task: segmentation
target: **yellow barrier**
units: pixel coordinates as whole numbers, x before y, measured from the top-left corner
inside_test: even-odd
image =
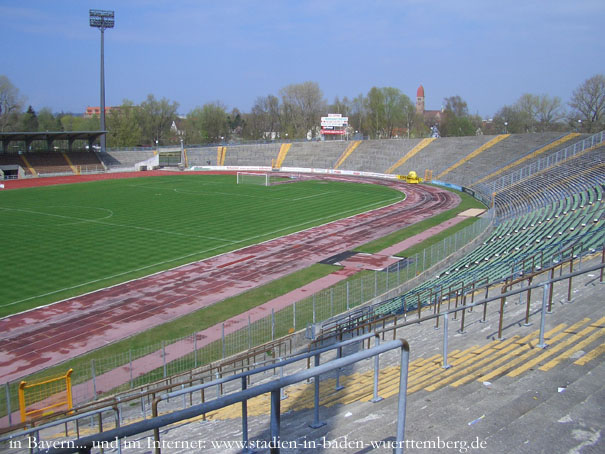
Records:
[[[418,177],[415,171],[411,171],[406,175],[397,175],[397,178],[406,182],[414,184],[421,183],[424,181],[421,177]]]
[[[512,168],[521,164],[530,159],[532,159],[547,151],[548,151],[566,142],[579,136],[579,133],[570,133],[565,136],[545,146],[538,149],[527,155],[522,157],[511,163],[505,166],[474,182],[471,186],[475,186],[488,180],[493,178],[502,173]]]
[[[79,175],[80,173],[77,167],[75,166],[74,165],[71,160],[66,153],[62,152],[61,154],[71,169],[74,174]]]
[[[282,165],[292,145],[291,143],[285,143],[280,146],[280,150],[277,159],[274,164],[273,167],[275,169],[280,169]]]
[[[363,141],[354,141],[349,144],[346,149],[338,160],[334,167],[334,169],[338,169],[352,153],[362,142]]]
[[[25,422],[28,417],[35,416],[44,416],[52,413],[54,409],[59,407],[69,410],[73,408],[71,377],[73,369],[69,369],[65,375],[48,379],[43,381],[29,384],[25,381],[21,381],[18,392],[20,410],[21,422]],[[28,410],[27,407],[35,403],[41,403],[42,407]],[[26,390],[28,394],[26,397]]]
[[[436,139],[434,138],[425,138],[420,142],[411,150],[388,169],[384,172],[387,174],[393,173],[394,171],[408,160],[414,156],[419,152],[426,147]]]
[[[226,146],[219,146],[217,149],[217,165],[222,166],[224,166],[225,159],[227,148]]]
[[[21,154],[19,155],[22,161],[31,174],[32,175],[37,177],[38,175],[35,169],[33,168],[24,154]]]

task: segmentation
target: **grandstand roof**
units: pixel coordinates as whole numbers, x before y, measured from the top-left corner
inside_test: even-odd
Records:
[[[2,151],[6,151],[10,142],[21,141],[26,142],[27,145],[36,140],[43,140],[50,144],[57,140],[66,140],[71,143],[76,140],[85,140],[91,143],[93,142],[103,135],[107,133],[107,131],[61,131],[51,132],[45,131],[47,132],[0,132],[0,141],[2,144]]]

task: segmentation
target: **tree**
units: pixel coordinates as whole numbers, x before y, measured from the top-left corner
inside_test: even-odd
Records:
[[[556,97],[551,97],[545,94],[541,95],[535,95],[525,93],[511,106],[505,106],[497,112],[494,118],[494,127],[496,131],[501,132],[515,133],[540,132],[559,130],[564,126],[560,122],[565,117],[565,113],[562,107],[560,98]]]
[[[408,131],[408,138],[411,137],[417,138],[420,137],[426,137],[430,135],[431,129],[429,125],[425,121],[423,115],[416,112],[415,105],[414,107],[414,114],[412,122]]]
[[[503,106],[495,115],[493,121],[493,128],[496,133],[522,133],[526,132],[527,122],[522,113],[520,113],[514,106]]]
[[[449,136],[464,136],[475,135],[480,127],[480,118],[469,116],[467,103],[459,96],[457,95],[444,99],[445,106],[439,128],[440,135],[444,137]]]
[[[170,136],[170,130],[172,123],[177,117],[178,103],[169,101],[165,97],[158,101],[153,95],[149,94],[144,102],[141,103],[140,107],[137,111],[142,134],[141,140],[144,145],[155,145],[157,140],[158,144],[163,144]]]
[[[477,131],[477,128],[470,117],[460,117],[455,115],[450,111],[445,111],[444,119],[441,122],[439,126],[439,131],[442,137],[461,136],[467,136],[476,135]]]
[[[21,116],[19,128],[20,131],[29,132],[37,132],[39,124],[37,115],[35,111],[31,105],[30,105],[25,113]]]
[[[365,99],[365,105],[367,113],[366,122],[367,130],[371,138],[383,138],[383,130],[382,126],[385,120],[384,103],[384,96],[382,90],[376,87],[372,87],[368,93],[367,97]]]
[[[329,113],[336,113],[346,117],[350,116],[351,110],[351,100],[350,102],[346,96],[341,100],[336,96],[334,101],[328,108]]]
[[[115,148],[120,147],[130,147],[139,146],[141,143],[142,130],[138,120],[138,113],[139,107],[134,105],[132,101],[124,99],[121,106],[111,109],[107,116],[107,146]]]
[[[349,123],[357,132],[361,132],[363,135],[363,127],[365,119],[366,113],[366,102],[362,93],[357,96],[351,102],[351,113]]]
[[[78,116],[74,116],[70,114],[60,116],[60,121],[63,131],[95,131],[100,129],[99,117],[95,115],[91,118],[86,118]]]
[[[244,121],[242,117],[241,113],[238,108],[233,108],[231,112],[228,117],[228,123],[231,135],[232,134],[240,135],[242,133],[244,126]]]
[[[604,126],[605,114],[605,75],[601,74],[597,74],[583,82],[573,93],[569,105],[575,111],[571,114],[581,120],[582,128],[588,132],[595,132]]]
[[[375,138],[391,138],[398,135],[403,132],[405,128],[412,124],[415,110],[409,98],[398,89],[393,87],[381,87],[383,88],[372,87],[368,93],[365,104],[366,108],[366,124],[369,135]]]
[[[407,125],[406,111],[410,112],[413,107],[410,99],[397,88],[389,87],[385,87],[381,90],[383,91],[384,107],[384,120],[383,131],[388,138],[392,138],[395,134],[396,129],[400,130]]]
[[[245,128],[245,137],[253,139],[270,139],[275,136],[278,136],[280,131],[280,110],[279,99],[275,96],[269,95],[265,97],[258,97],[255,101],[250,113],[246,115]]]
[[[452,96],[444,99],[444,106],[445,104],[444,110],[452,113],[457,117],[465,117],[469,116],[467,103],[458,95]]]
[[[8,131],[17,127],[18,115],[21,110],[23,102],[18,90],[5,75],[0,75],[0,131]]]
[[[311,137],[315,136],[317,127],[320,122],[321,113],[326,110],[326,104],[322,92],[317,83],[308,81],[300,84],[294,84],[286,86],[280,90],[280,95],[282,99],[282,126],[287,134],[292,138],[306,138],[309,133],[311,133]]]
[[[537,99],[534,95],[528,94],[523,94],[519,99],[514,106],[518,113],[519,118],[524,126],[524,132],[535,132],[535,128],[538,103]]]
[[[188,143],[218,143],[228,139],[230,130],[229,123],[229,118],[225,107],[217,101],[212,103],[208,103],[201,107],[197,107],[187,115],[186,124],[186,139]]]
[[[419,115],[417,114],[415,106],[410,102],[404,107],[403,116],[406,133],[408,140],[412,135],[414,129],[418,122],[423,123]]]
[[[49,108],[46,107],[41,109],[38,113],[38,131],[44,132],[47,131],[62,131],[62,126],[59,118],[54,116]]]
[[[561,103],[561,99],[556,96],[552,98],[545,94],[544,94],[537,97],[536,102],[536,115],[537,129],[542,132],[547,131],[560,129],[560,123],[565,117],[565,113]]]

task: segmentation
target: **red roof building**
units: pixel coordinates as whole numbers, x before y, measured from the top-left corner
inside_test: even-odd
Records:
[[[100,107],[98,106],[93,106],[95,107],[88,106],[85,111],[84,116],[86,118],[91,118],[94,116],[100,116]],[[114,107],[106,106],[105,109],[105,114],[107,115]]]
[[[420,115],[422,115],[426,123],[432,125],[437,124],[440,122],[442,114],[442,110],[425,110],[425,95],[424,86],[420,85],[417,90],[416,103],[416,112]]]

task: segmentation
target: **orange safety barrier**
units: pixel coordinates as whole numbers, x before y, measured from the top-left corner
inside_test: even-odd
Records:
[[[71,376],[73,369],[69,369],[66,374],[58,377],[50,378],[40,382],[30,383],[22,380],[19,386],[18,394],[20,410],[21,422],[25,422],[28,417],[37,416],[44,416],[53,413],[53,410],[58,408],[70,410],[73,408]],[[29,409],[27,407],[37,403],[41,406]]]

